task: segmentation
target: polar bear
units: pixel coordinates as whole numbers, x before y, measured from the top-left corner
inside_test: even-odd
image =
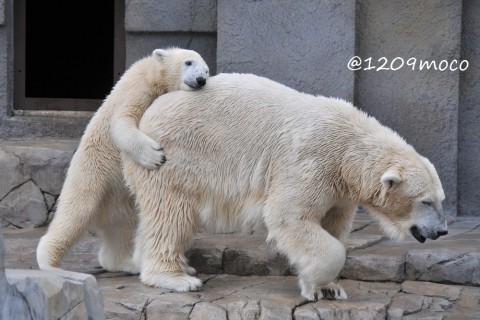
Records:
[[[121,166],[120,151],[134,161],[149,169],[157,168],[166,160],[159,143],[138,130],[137,123],[145,111],[158,96],[170,91],[181,90],[195,90],[204,86],[209,76],[208,66],[199,54],[194,51],[176,48],[154,50],[151,55],[134,63],[125,73],[114,87],[109,95],[90,121],[82,137],[78,148],[71,161],[58,203],[56,212],[46,234],[41,238],[37,250],[37,261],[40,269],[52,269],[58,267],[63,256],[88,227],[98,227],[103,242],[99,254],[99,261],[104,270],[115,271],[136,272],[130,256],[137,222],[132,198],[124,184]]]
[[[400,239],[410,233],[422,243],[426,238],[435,239],[447,233],[447,226],[441,203],[445,196],[434,166],[395,133],[343,100],[304,94],[262,77],[244,74],[223,74],[210,78],[204,90],[192,92],[179,91],[160,96],[146,112],[139,123],[140,130],[161,143],[169,160],[158,170],[148,170],[127,158],[124,162],[124,175],[131,190],[135,193],[140,212],[140,218],[133,259],[141,271],[140,278],[144,284],[182,291],[197,290],[202,284],[186,267],[185,253],[199,224],[215,230],[254,225],[264,222],[268,230],[268,237],[297,269],[302,296],[311,301],[322,297],[341,299],[347,298],[345,291],[334,282],[345,262],[346,252],[343,242],[348,238],[357,206],[361,205],[368,209],[391,238]]]

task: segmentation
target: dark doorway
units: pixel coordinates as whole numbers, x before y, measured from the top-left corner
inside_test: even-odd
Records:
[[[123,71],[124,59],[124,44],[118,42],[123,40],[123,9],[124,1],[114,0],[97,1],[93,0],[72,1],[52,0],[41,1],[35,0],[15,0],[15,108],[29,110],[95,110],[110,91],[118,76]]]

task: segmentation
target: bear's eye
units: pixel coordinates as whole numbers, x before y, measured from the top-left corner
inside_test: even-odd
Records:
[[[192,61],[187,61],[186,60],[185,65],[190,66],[192,65]]]
[[[434,204],[430,201],[422,201],[422,203],[428,206],[432,206]]]

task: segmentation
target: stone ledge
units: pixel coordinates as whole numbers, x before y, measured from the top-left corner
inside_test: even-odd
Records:
[[[28,307],[29,319],[104,319],[104,312],[103,299],[95,278],[91,275],[66,271],[12,270],[6,269],[7,282],[14,287]],[[4,306],[8,309],[8,305]]]

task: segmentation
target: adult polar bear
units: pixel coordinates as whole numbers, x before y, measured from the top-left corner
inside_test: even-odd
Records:
[[[176,90],[192,90],[202,88],[209,76],[208,66],[196,51],[175,48],[154,50],[152,55],[138,61],[127,70],[91,120],[72,159],[59,199],[55,216],[46,234],[41,240],[37,249],[37,261],[40,269],[50,269],[59,267],[61,259],[65,253],[83,233],[89,227],[96,226],[99,230],[103,241],[99,254],[99,262],[105,270],[137,272],[130,257],[136,225],[136,215],[134,211],[133,200],[124,184],[121,166],[120,150],[142,166],[153,168],[163,163],[165,159],[161,145],[138,130],[137,124],[144,112],[159,95]]]
[[[221,230],[237,226],[251,226],[263,220],[268,230],[268,237],[298,270],[302,296],[311,301],[323,296],[342,299],[346,298],[345,292],[333,282],[344,265],[346,254],[343,242],[348,236],[357,205],[361,204],[376,217],[387,234],[398,240],[410,232],[422,243],[426,238],[435,239],[448,232],[441,204],[444,194],[439,178],[432,164],[396,134],[345,101],[303,94],[267,79],[251,75],[222,74],[211,78],[203,90],[194,92],[175,92],[159,97],[143,116],[139,125],[140,130],[162,144],[168,160],[159,170],[147,170],[127,158],[124,162],[124,175],[138,202],[140,215],[134,259],[141,271],[140,278],[145,284],[183,291],[199,289],[202,283],[187,273],[184,254],[199,223]]]

